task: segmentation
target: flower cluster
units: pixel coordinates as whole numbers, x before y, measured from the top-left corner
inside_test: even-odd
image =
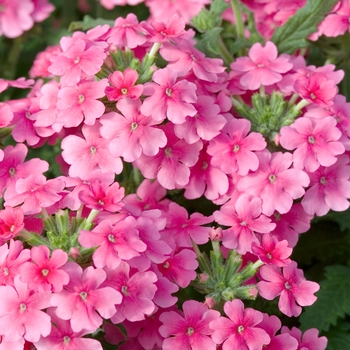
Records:
[[[134,14],[117,18],[112,26],[105,24],[61,38],[59,45],[47,49],[38,55],[30,72],[32,80],[0,81],[2,91],[11,86],[31,89],[25,98],[0,103],[0,137],[11,135],[16,144],[3,146],[0,152],[0,192],[3,204],[0,214],[0,323],[1,349],[22,350],[29,342],[37,349],[103,349],[95,335],[102,332],[104,341],[121,349],[239,349],[326,349],[327,339],[311,328],[303,334],[299,329],[283,327],[278,317],[245,306],[242,300],[261,297],[267,300],[278,298],[278,311],[289,317],[301,315],[302,308],[315,302],[319,285],[306,279],[291,256],[300,234],[309,230],[312,217],[325,215],[329,210],[344,211],[349,207],[350,185],[348,104],[337,88],[345,73],[330,63],[320,67],[308,65],[302,55],[279,54],[276,46],[271,40],[273,23],[284,24],[306,1],[268,1],[252,3],[257,24],[267,40],[265,44],[255,43],[244,56],[238,57],[227,68],[222,59],[207,56],[195,46],[194,32],[185,26],[209,1],[167,1],[145,0],[151,11],[151,20],[140,22]],[[0,13],[0,32],[9,37],[17,36],[32,25],[29,19],[41,20],[53,9],[44,1],[21,1],[7,1]],[[30,148],[41,148],[45,144],[61,146],[57,161],[61,166],[61,175],[56,177],[45,175],[49,168],[48,161],[27,155]],[[214,210],[205,216],[200,208],[189,210],[170,193],[181,194],[187,200],[202,199]],[[205,301],[187,300],[179,308],[177,292],[191,286],[205,294]],[[5,19],[12,6],[23,10],[12,24],[6,24]],[[135,5],[141,1],[101,1],[102,6]],[[211,259],[199,248],[209,242],[212,246]],[[344,6],[335,13],[342,15]]]

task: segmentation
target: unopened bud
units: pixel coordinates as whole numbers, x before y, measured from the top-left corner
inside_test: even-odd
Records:
[[[214,227],[213,226],[209,232],[209,236],[212,242],[213,241],[222,241],[223,231],[221,227],[216,228]]]

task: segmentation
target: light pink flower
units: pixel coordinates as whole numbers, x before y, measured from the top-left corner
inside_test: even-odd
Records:
[[[59,292],[63,289],[63,285],[68,284],[69,280],[68,274],[60,268],[68,261],[68,255],[60,249],[53,250],[50,259],[50,251],[48,247],[44,246],[35,246],[31,248],[31,262],[26,262],[20,266],[21,281],[27,283],[29,289],[40,292],[47,292],[51,291],[55,292]]]
[[[265,265],[260,268],[260,273],[262,281],[258,282],[259,294],[264,298],[268,300],[273,300],[275,297],[280,296],[278,304],[279,310],[284,314],[290,317],[295,316],[295,317],[299,316],[302,310],[301,306],[308,306],[313,304],[318,298],[312,294],[318,291],[320,287],[317,283],[306,280],[301,269],[297,269],[297,264],[293,261],[287,266],[282,268],[282,272],[277,266]]]
[[[20,281],[19,276],[17,276],[14,281],[14,286],[4,285],[0,286],[0,297],[2,301],[0,304],[0,324],[1,334],[4,335],[5,340],[11,342],[15,342],[22,338],[32,342],[38,341],[41,336],[47,336],[51,330],[50,316],[43,311],[39,311],[48,308],[50,305],[50,301],[51,293],[42,293],[34,292],[26,287],[28,285]]]
[[[293,164],[296,169],[304,169],[309,172],[315,172],[321,165],[327,167],[333,165],[337,160],[336,156],[345,152],[344,145],[339,140],[341,136],[341,132],[336,126],[336,120],[332,117],[326,117],[320,120],[316,120],[303,117],[298,119],[290,126],[286,126],[281,129],[280,144],[285,148],[289,150],[294,150],[293,155]]]
[[[63,291],[53,294],[51,298],[51,305],[57,307],[55,312],[58,317],[63,320],[70,320],[71,329],[75,332],[79,332],[83,330],[87,330],[93,333],[102,323],[102,318],[110,318],[116,313],[116,309],[115,305],[120,303],[122,299],[121,294],[111,287],[102,287],[101,284],[106,280],[106,274],[104,270],[95,268],[91,266],[87,267],[84,271],[77,263],[69,262],[64,266],[64,270],[69,274],[70,280],[69,284],[65,286]]]
[[[97,82],[95,81],[83,81],[74,86],[65,86],[58,92],[58,96],[60,99],[57,103],[57,107],[59,110],[57,121],[64,124],[65,127],[69,128],[78,126],[84,119],[84,123],[88,125],[94,125],[97,119],[101,117],[105,110],[105,106],[101,101],[97,100],[105,95],[104,91],[107,84],[107,79],[103,79]]]
[[[272,154],[267,150],[256,153],[259,159],[259,167],[256,172],[241,178],[237,184],[237,190],[262,198],[262,213],[269,216],[273,214],[275,210],[283,214],[288,212],[293,204],[293,200],[302,197],[305,191],[303,188],[309,186],[309,177],[305,172],[299,169],[290,169],[292,162],[292,155],[289,153],[276,152]]]
[[[214,214],[215,221],[222,225],[229,226],[230,228],[223,231],[223,236],[222,240],[224,247],[236,249],[240,254],[244,254],[247,252],[251,252],[251,246],[253,242],[259,242],[255,234],[256,232],[261,233],[268,233],[274,229],[275,224],[271,223],[271,220],[264,215],[261,215],[261,199],[256,197],[251,197],[246,194],[241,194],[234,204],[230,202],[220,208],[220,211],[215,211]]]
[[[183,313],[172,311],[162,313],[159,319],[163,324],[159,329],[160,334],[166,339],[163,342],[162,349],[167,350],[181,350],[185,349],[198,350],[216,350],[216,345],[210,337],[213,331],[209,326],[210,322],[216,319],[220,316],[220,312],[213,310],[209,310],[204,304],[194,300],[186,300],[182,307]]]
[[[162,122],[166,117],[175,124],[180,124],[186,121],[186,116],[194,116],[197,112],[193,105],[197,100],[196,85],[184,79],[177,81],[179,74],[167,67],[168,68],[160,69],[154,73],[152,78],[154,82],[145,83],[143,95],[151,96],[145,99],[140,109],[141,113],[147,116],[151,116],[157,122]]]
[[[88,248],[98,247],[93,254],[93,260],[96,267],[102,268],[106,266],[110,269],[114,269],[120,264],[122,260],[128,260],[136,256],[139,256],[141,252],[145,251],[147,247],[139,238],[137,229],[135,228],[136,220],[131,216],[113,223],[109,220],[104,220],[97,225],[92,231],[81,230],[78,240],[83,247]]]
[[[123,157],[125,161],[132,162],[139,158],[143,153],[147,156],[155,156],[158,152],[160,148],[166,146],[166,137],[163,131],[155,126],[156,122],[151,117],[147,117],[140,113],[141,100],[131,100],[126,98],[117,102],[117,108],[123,115],[113,112],[104,115],[100,120],[102,125],[100,130],[101,134],[105,139],[110,140],[109,147],[110,154],[114,157]]]
[[[225,303],[224,307],[224,311],[228,318],[224,317],[220,317],[210,322],[209,326],[213,331],[212,338],[216,344],[222,344],[222,350],[228,350],[234,349],[237,350],[260,350],[271,341],[267,332],[258,326],[263,319],[263,315],[262,313],[251,308],[244,308],[243,301],[236,299]]]
[[[278,53],[277,48],[271,41],[267,41],[264,47],[259,43],[256,43],[250,48],[248,57],[240,57],[230,65],[231,69],[240,72],[245,72],[240,79],[240,84],[248,90],[257,90],[261,85],[265,86],[269,86],[282,80],[282,77],[281,73],[285,73],[292,69],[293,65],[286,57],[277,57]]]
[[[245,119],[232,119],[227,123],[223,132],[215,138],[209,142],[208,153],[212,156],[211,163],[212,165],[221,169],[224,173],[229,174],[236,172],[238,174],[243,176],[248,174],[249,170],[256,171],[259,166],[259,159],[253,151],[258,151],[263,150],[266,146],[266,142],[261,134],[253,132],[248,135],[251,125],[249,121]]]

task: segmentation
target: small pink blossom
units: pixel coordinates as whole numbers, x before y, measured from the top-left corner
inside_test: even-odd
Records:
[[[55,312],[58,317],[63,320],[70,320],[71,329],[75,332],[79,332],[83,330],[87,330],[93,332],[101,326],[102,322],[102,318],[110,318],[116,313],[116,309],[115,305],[120,303],[122,298],[120,293],[111,287],[102,287],[101,284],[106,280],[106,274],[104,270],[95,268],[90,266],[83,270],[77,263],[69,262],[64,266],[64,270],[69,274],[70,280],[69,284],[65,286],[63,291],[53,294],[51,298],[51,305],[57,307]]]
[[[128,97],[132,99],[136,99],[140,97],[143,91],[143,86],[139,84],[135,85],[138,78],[138,73],[134,70],[128,67],[124,72],[116,71],[109,75],[108,79],[112,86],[106,86],[105,91],[108,100],[113,101],[117,101],[123,98]]]
[[[19,232],[23,229],[24,225],[24,215],[23,211],[21,207],[14,208],[10,207],[6,207],[4,210],[0,210],[0,246],[8,240],[13,238],[17,236]]]
[[[317,283],[306,280],[301,269],[297,269],[297,264],[293,261],[287,266],[282,268],[282,272],[277,266],[265,265],[260,268],[260,273],[262,281],[258,282],[259,294],[264,298],[268,300],[273,300],[275,297],[280,296],[278,304],[279,310],[284,314],[290,317],[295,316],[295,317],[299,316],[302,310],[301,306],[308,306],[313,304],[317,298],[314,293],[318,291],[320,287]]]
[[[209,326],[213,330],[212,339],[217,344],[222,344],[222,350],[229,350],[234,349],[237,350],[262,350],[270,341],[270,337],[266,332],[266,331],[259,327],[259,323],[263,320],[263,315],[262,313],[251,308],[244,308],[244,304],[240,299],[235,299],[224,304],[224,311],[228,318],[224,317],[220,317],[210,322]]]
[[[37,293],[27,288],[27,284],[20,281],[19,276],[17,276],[14,281],[14,286],[4,285],[0,286],[0,297],[2,301],[0,304],[0,325],[1,333],[6,341],[15,342],[23,338],[29,341],[34,342],[38,341],[41,336],[47,336],[51,330],[50,316],[45,313],[42,309],[47,309],[50,305],[50,301],[51,293]]]
[[[269,86],[282,80],[282,76],[281,73],[285,73],[292,69],[293,65],[286,57],[277,57],[278,54],[276,45],[270,41],[267,41],[264,47],[260,43],[256,43],[250,48],[248,57],[241,57],[231,64],[230,66],[233,71],[246,72],[240,78],[240,84],[248,90],[257,90],[261,85],[265,86]]]
[[[337,160],[336,156],[345,152],[344,146],[339,140],[341,136],[341,132],[336,126],[336,120],[332,117],[326,117],[320,120],[315,120],[304,117],[298,119],[290,126],[286,126],[281,129],[281,133],[280,142],[283,147],[289,150],[294,150],[293,155],[293,164],[296,169],[304,169],[309,172],[315,172],[321,165],[327,167],[333,165]]]
[[[162,313],[159,319],[163,324],[159,329],[160,334],[166,339],[163,342],[162,349],[167,350],[181,350],[185,349],[198,350],[216,350],[216,345],[210,337],[213,331],[209,326],[210,322],[217,319],[221,314],[217,311],[208,309],[204,304],[194,300],[186,300],[183,305],[183,313],[172,311]]]
[[[197,111],[193,105],[197,100],[196,85],[184,79],[177,81],[179,75],[168,67],[163,69],[160,69],[154,73],[152,78],[154,82],[149,82],[144,85],[144,95],[149,96],[149,97],[145,99],[140,109],[141,113],[147,116],[151,116],[157,122],[162,122],[166,117],[175,124],[180,124],[186,121],[186,117],[196,115]]]

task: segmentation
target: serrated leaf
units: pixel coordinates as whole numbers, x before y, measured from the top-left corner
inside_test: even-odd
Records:
[[[342,318],[346,315],[350,315],[350,300],[349,296],[350,284],[350,268],[342,265],[336,265],[332,266],[327,266],[325,274],[326,279],[320,283],[321,288],[317,295],[318,299],[313,305],[305,309],[300,317],[301,329],[304,330],[311,328],[328,331],[331,325],[337,325],[338,318]]]
[[[95,19],[88,15],[84,15],[83,21],[80,21],[72,22],[69,26],[68,30],[71,32],[79,30],[84,31],[94,28],[99,25],[104,25],[106,24],[113,28],[114,24],[114,20],[108,20],[100,18],[96,19]]]
[[[220,53],[219,49],[219,45],[220,33],[222,32],[223,28],[219,27],[215,27],[202,35],[202,41],[205,45],[209,52],[213,53],[217,55]]]
[[[327,350],[342,350],[347,349],[349,348],[350,340],[350,332],[349,334],[350,324],[348,323],[344,323],[332,329],[324,335],[328,338],[328,343]]]
[[[337,0],[308,0],[307,4],[303,7],[281,27],[277,28],[271,40],[276,44],[279,52],[288,53],[292,53],[297,49],[308,46],[307,37],[312,33],[316,32],[319,24],[332,9],[334,5],[339,1]]]
[[[229,3],[225,2],[225,0],[215,0],[211,2],[210,10],[214,15],[221,16],[222,12],[228,8],[230,7]]]
[[[211,12],[206,9],[202,9],[199,14],[193,18],[192,17],[191,23],[199,32],[203,33],[210,30],[214,28],[216,23],[216,19]]]

